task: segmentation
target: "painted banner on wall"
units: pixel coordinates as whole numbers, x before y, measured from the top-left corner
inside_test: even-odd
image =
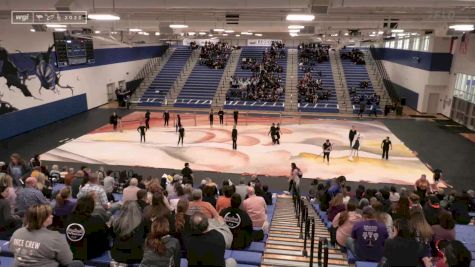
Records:
[[[274,39],[248,39],[247,41],[247,45],[250,46],[271,46],[272,44],[272,42],[282,42],[282,40]]]
[[[203,47],[206,42],[217,43],[219,42],[219,39],[194,39],[186,38],[184,39],[183,40],[183,45],[186,46],[190,45],[191,42],[196,42],[196,44]]]

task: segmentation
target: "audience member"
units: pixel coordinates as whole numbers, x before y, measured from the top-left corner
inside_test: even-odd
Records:
[[[158,218],[165,217],[168,219],[171,214],[171,211],[165,203],[165,199],[163,195],[163,193],[159,192],[153,194],[152,201],[151,205],[145,207],[143,211],[143,217],[146,221],[148,226],[148,224],[149,224]]]
[[[95,204],[94,198],[90,195],[86,195],[78,200],[74,210],[67,220],[65,234],[75,259],[84,261],[93,258],[97,257],[109,249],[109,229],[104,220],[100,217],[96,215],[93,215]]]
[[[72,195],[73,198],[77,198],[77,196],[79,192],[81,186],[86,179],[85,176],[85,172],[81,170],[77,171],[71,183],[71,187]]]
[[[227,185],[228,186],[223,186],[222,192],[223,190],[223,195],[218,197],[216,204],[216,210],[219,214],[220,212],[220,211],[231,206],[231,197],[234,192],[231,186]]]
[[[8,165],[7,170],[7,174],[9,174],[12,178],[14,187],[19,187],[23,186],[24,182],[23,179],[27,178],[27,177],[30,173],[30,169],[24,161],[19,154],[15,153],[13,154],[12,154],[10,158],[10,162]]]
[[[346,241],[351,235],[354,224],[362,220],[362,216],[355,212],[358,204],[358,201],[355,199],[350,199],[347,205],[346,210],[341,212],[336,215],[332,222],[332,226],[336,229],[336,241],[340,247],[346,247]]]
[[[273,204],[272,193],[267,190],[269,190],[268,185],[264,184],[262,188],[263,188],[263,197],[267,205],[271,205]]]
[[[436,262],[435,267],[450,267],[454,266],[461,267],[471,267],[472,256],[471,252],[465,247],[463,243],[457,240],[450,241],[446,241],[438,243],[438,249],[442,257]]]
[[[189,202],[187,198],[183,198],[178,201],[177,206],[174,213],[174,216],[171,216],[170,225],[170,234],[179,240],[181,249],[182,251],[182,255],[186,257],[187,243],[187,239],[191,233],[190,220],[190,215],[187,214],[189,206]]]
[[[136,201],[126,201],[121,209],[120,215],[112,222],[112,228],[113,244],[111,250],[111,256],[113,260],[119,263],[124,263],[129,264],[140,263],[143,257],[143,247],[146,235],[145,225],[141,210]]]
[[[405,196],[401,196],[392,214],[392,217],[395,221],[395,219],[399,219],[403,218],[408,219],[410,218],[410,203],[409,198]]]
[[[103,216],[106,222],[114,212],[120,208],[120,204],[116,203],[112,204],[108,202],[107,196],[103,187],[98,184],[98,177],[94,174],[89,177],[88,181],[80,190],[77,196],[80,198],[89,194],[93,194],[95,201],[95,209],[94,213]]]
[[[253,227],[263,228],[264,232],[266,227],[268,225],[267,220],[266,209],[267,211],[267,206],[263,198],[255,195],[254,187],[248,187],[247,192],[248,198],[243,201],[243,209],[250,217],[252,221]]]
[[[138,186],[138,181],[136,178],[132,178],[129,183],[129,185],[125,188],[123,190],[123,202],[130,201],[136,201],[137,199],[137,193],[140,189]]]
[[[69,168],[67,174],[65,176],[64,180],[64,184],[67,186],[71,186],[72,181],[74,178],[74,168]]]
[[[231,248],[234,249],[243,249],[249,246],[252,241],[253,227],[252,221],[248,214],[244,211],[240,209],[241,203],[241,198],[239,194],[235,193],[231,196],[231,206],[221,210],[220,214],[223,218],[225,222],[230,229],[233,234],[233,240]]]
[[[189,267],[207,266],[214,267],[229,267],[237,265],[234,259],[230,258],[226,259],[224,257],[226,244],[223,235],[217,231],[208,229],[208,215],[198,211],[193,214],[190,219],[192,233],[188,241],[188,249],[187,258]]]
[[[427,257],[431,255],[430,250],[430,243],[433,239],[433,232],[431,227],[428,223],[424,216],[424,212],[420,209],[413,209],[410,214],[410,218],[409,222],[415,234],[415,238],[425,249]]]
[[[343,195],[342,193],[338,193],[329,203],[329,208],[327,212],[329,221],[332,221],[338,213],[344,211],[346,208],[345,204],[343,202]]]
[[[444,210],[440,206],[439,199],[435,196],[431,196],[428,201],[425,205],[423,209],[425,217],[425,218],[429,224],[430,225],[434,225],[439,224],[438,217],[439,219],[439,213]]]
[[[379,262],[383,256],[384,242],[389,237],[385,225],[377,221],[375,215],[375,210],[371,207],[366,207],[363,211],[363,221],[357,222],[353,226],[351,238],[347,239],[346,247],[353,252],[353,254],[358,260],[365,261]]]
[[[248,185],[247,187],[246,182],[246,178],[241,176],[239,184],[235,186],[235,192],[241,196],[241,200],[244,201],[246,198]]]
[[[36,204],[28,206],[25,218],[24,226],[14,232],[10,240],[9,249],[13,252],[15,259],[14,266],[53,267],[60,266],[75,267],[80,267],[84,266],[82,262],[78,261],[73,261],[73,255],[71,251],[64,235],[54,231],[48,230],[47,227],[51,225],[53,216],[50,205]]]
[[[109,201],[113,201],[115,200],[113,195],[115,184],[115,178],[111,176],[113,172],[112,170],[107,170],[106,173],[106,177],[104,177],[103,184],[103,186]]]
[[[196,212],[200,212],[204,214],[209,218],[215,218],[219,217],[219,215],[214,207],[208,202],[203,201],[202,198],[202,190],[198,189],[194,189],[192,192],[192,200],[189,204],[188,214],[191,215]]]
[[[22,217],[24,216],[29,207],[36,205],[43,204],[49,204],[49,202],[42,193],[42,192],[37,189],[37,180],[33,177],[28,177],[25,182],[25,188],[21,189],[19,192],[16,203],[16,214]]]
[[[8,202],[10,206],[10,210],[13,216],[14,213],[15,215],[16,201],[17,195],[14,187],[13,186],[13,181],[11,176],[5,173],[0,172],[0,186],[2,186],[6,187],[5,190],[6,199]]]
[[[465,191],[461,193],[456,193],[453,201],[449,206],[449,208],[452,213],[453,217],[457,224],[469,224],[471,219],[471,217],[469,213],[471,202],[470,198],[466,192]]]
[[[377,220],[385,225],[389,236],[392,236],[393,220],[391,216],[384,210],[384,207],[381,202],[377,201],[375,203],[371,205],[374,210],[375,210],[375,214],[376,220]]]
[[[439,212],[438,224],[432,225],[432,229],[434,236],[433,238],[435,241],[440,240],[455,240],[455,222],[453,218],[451,213],[446,211],[443,211]]]
[[[0,184],[0,240],[9,240],[14,231],[21,227],[21,219],[16,216],[12,215],[10,204],[8,201],[8,196],[9,192],[6,186]]]
[[[170,235],[169,221],[163,217],[162,218],[158,218],[152,223],[150,232],[145,240],[144,253],[140,266],[145,267],[165,266],[178,267],[180,266],[181,250],[179,241]]]
[[[137,202],[139,206],[140,207],[142,212],[144,211],[145,207],[146,207],[150,204],[148,203],[147,202],[147,191],[144,189],[140,189],[142,190],[137,191]]]

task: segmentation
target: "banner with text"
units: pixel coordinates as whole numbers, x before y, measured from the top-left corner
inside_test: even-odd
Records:
[[[282,40],[272,39],[248,39],[247,41],[247,45],[250,46],[271,46],[272,42],[282,42]]]
[[[207,42],[215,43],[219,42],[219,39],[194,39],[187,38],[183,39],[183,45],[186,46],[190,45],[190,43],[194,41],[197,45],[202,46]]]

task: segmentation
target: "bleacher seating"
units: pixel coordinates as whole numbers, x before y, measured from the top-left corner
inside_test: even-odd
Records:
[[[354,64],[350,59],[341,59],[341,61],[345,76],[348,90],[349,90],[353,87],[356,88],[358,95],[373,95],[375,92],[368,73],[365,65]],[[360,88],[360,81],[368,81],[368,88]],[[352,101],[353,107],[353,113],[358,113],[359,105],[355,105],[354,101]],[[341,53],[350,52],[353,48],[345,48],[340,50]],[[371,106],[366,106],[365,114],[370,113]],[[382,113],[380,108],[378,113]]]
[[[224,108],[227,109],[254,110],[261,110],[284,111],[284,97],[280,97],[280,99],[276,102],[249,101],[245,101],[238,99],[232,99],[225,101]],[[241,47],[242,51],[239,60],[240,63],[245,58],[250,58],[257,59],[259,63],[262,59],[262,56],[264,51],[270,47],[249,46]],[[283,68],[283,72],[280,74],[282,79],[281,85],[285,87],[286,73],[287,61],[287,57],[276,59],[277,63]],[[252,70],[245,70],[241,69],[241,64],[238,64],[235,72],[234,76],[238,78],[246,78],[252,76]],[[286,52],[286,56],[288,50],[284,49]]]
[[[140,99],[138,106],[161,106],[163,103],[165,96],[166,96],[191,55],[192,51],[186,46],[177,46],[175,51],[172,54],[167,62],[146,91]],[[147,99],[156,99],[153,101],[147,101]]]
[[[313,79],[322,79],[322,84],[324,89],[329,90],[330,95],[328,100],[319,100],[316,104],[305,102],[306,100],[300,101],[298,110],[304,112],[320,112],[337,113],[339,112],[337,99],[333,77],[331,65],[330,61],[324,61],[321,63],[316,63],[311,67],[313,68],[311,72]],[[298,77],[299,81],[304,78],[305,73],[300,67],[298,70]],[[321,71],[321,77],[318,75]]]
[[[210,107],[215,94],[225,69],[213,69],[205,65],[200,65],[198,62],[193,69],[185,84],[176,100],[175,107],[185,107],[208,108]]]

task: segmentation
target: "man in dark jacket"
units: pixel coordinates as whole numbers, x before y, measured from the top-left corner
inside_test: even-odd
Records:
[[[252,241],[252,234],[253,230],[252,221],[247,213],[239,208],[241,204],[241,196],[235,192],[231,197],[231,207],[226,208],[221,211],[220,215],[228,226],[233,234],[232,249],[243,249],[249,246]]]
[[[233,150],[237,150],[237,140],[238,132],[236,128],[236,125],[234,125],[232,132],[232,144]]]

